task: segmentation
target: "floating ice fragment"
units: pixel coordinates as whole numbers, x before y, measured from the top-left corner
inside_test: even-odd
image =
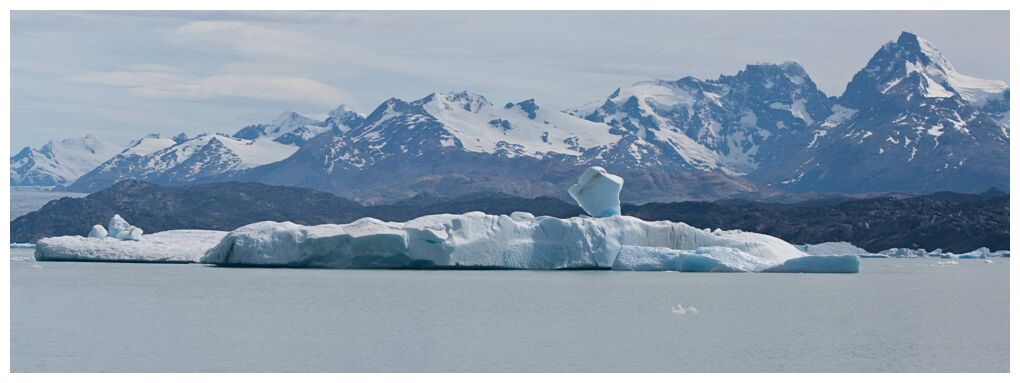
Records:
[[[92,227],[92,228],[88,235],[89,238],[105,239],[108,235],[108,231],[101,225],[97,224]]]
[[[890,257],[901,258],[922,258],[929,257],[930,254],[924,249],[896,248],[891,249],[884,250],[878,253],[881,254],[886,255]]]
[[[122,232],[130,232],[131,225],[118,214],[115,214],[110,220],[108,224],[108,235],[112,237],[118,238]]]
[[[613,270],[636,271],[671,271],[694,272],[766,272],[789,273],[858,273],[860,266],[860,261],[858,255],[834,255],[819,256],[803,255],[784,258],[771,258],[752,255],[750,251],[756,251],[755,246],[742,248],[721,245],[700,247],[690,250],[678,250],[659,247],[623,246],[613,265]]]
[[[601,167],[589,167],[579,178],[577,183],[567,190],[570,195],[591,217],[607,217],[617,215],[621,212],[619,196],[623,186],[623,178],[609,173]]]
[[[94,225],[89,234],[89,238],[106,238],[122,240],[130,240],[137,241],[141,239],[143,234],[142,229],[131,225],[116,213],[110,220],[108,226],[108,230],[104,230],[100,225]]]
[[[677,306],[671,308],[671,311],[676,314],[698,314],[698,310],[693,306],[689,306],[685,308],[682,304],[677,304]]]
[[[963,254],[944,253],[940,256],[943,258],[960,259],[983,259],[987,258],[992,254],[987,247],[983,247]]]

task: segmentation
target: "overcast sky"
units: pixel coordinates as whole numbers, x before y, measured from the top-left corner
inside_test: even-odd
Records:
[[[11,11],[12,151],[27,145],[40,146],[48,140],[92,134],[120,144],[148,133],[233,132],[247,124],[270,120],[287,109],[320,117],[341,103],[366,114],[390,96],[414,101],[434,91],[471,90],[498,104],[532,98],[547,106],[566,110],[609,95],[617,87],[648,79],[675,79],[688,75],[709,79],[737,72],[749,63],[798,60],[825,93],[836,96],[879,47],[907,29],[935,43],[961,72],[979,77],[1009,81],[1009,12],[413,12],[43,12]]]

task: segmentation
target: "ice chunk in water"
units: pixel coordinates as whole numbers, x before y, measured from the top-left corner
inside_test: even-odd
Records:
[[[959,254],[948,253],[944,253],[940,256],[943,258],[964,259],[983,259],[987,258],[992,254],[987,247],[981,247],[981,248],[974,250],[970,252]]]
[[[568,189],[569,194],[578,204],[583,209],[590,215],[594,217],[607,217],[617,215],[621,212],[619,196],[623,186],[623,178],[609,173],[601,167],[590,167],[580,176],[577,183]]]
[[[786,273],[856,273],[860,272],[860,257],[856,255],[842,255],[830,256],[820,255],[818,256],[810,255],[803,257],[795,258],[788,260],[782,264],[762,270],[763,272]]]
[[[115,238],[119,236],[123,232],[130,232],[131,225],[118,214],[115,214],[110,220],[107,226],[108,228],[108,235]]]
[[[92,227],[92,228],[88,235],[89,238],[105,239],[108,235],[108,231],[101,225],[97,224]]]
[[[143,234],[143,230],[131,225],[118,214],[115,214],[109,222],[106,237],[122,240],[130,240],[137,241],[141,239]],[[95,238],[102,238],[100,237],[93,237],[91,231],[89,236]],[[95,230],[97,225],[93,227],[93,232],[97,231]]]

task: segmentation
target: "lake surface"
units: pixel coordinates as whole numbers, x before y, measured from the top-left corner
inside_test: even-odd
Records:
[[[61,192],[50,191],[49,188],[37,187],[19,187],[15,186],[11,188],[10,220],[12,220],[30,212],[37,210],[50,201],[65,197],[81,198],[88,195],[85,193]]]
[[[955,265],[940,259],[866,259],[861,274],[712,274],[657,272],[567,271],[410,271],[230,268],[196,265],[11,261],[11,369],[15,372],[109,371],[352,372],[606,372],[947,371],[1006,372],[1009,368],[1009,259],[961,260]],[[671,309],[678,304],[696,307],[698,313],[677,314]],[[28,252],[15,249],[15,259],[24,259]]]

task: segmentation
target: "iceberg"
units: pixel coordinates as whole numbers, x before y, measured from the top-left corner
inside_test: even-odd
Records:
[[[136,241],[140,240],[143,234],[142,229],[131,225],[125,220],[116,213],[110,220],[106,231],[107,235],[103,237],[97,237],[103,232],[97,230],[95,225],[89,235],[92,236],[93,232],[98,236],[95,238],[109,238],[123,240],[131,240]]]
[[[638,271],[722,272],[771,272],[794,273],[858,273],[860,266],[860,257],[856,255],[808,255],[789,259],[783,262],[768,262],[738,249],[725,247],[703,247],[692,250],[676,250],[664,248],[640,247],[627,246],[622,249],[613,266],[613,270]]]
[[[791,259],[779,265],[767,268],[761,272],[769,273],[859,273],[860,269],[860,256],[856,255],[811,255],[807,256]]]
[[[43,238],[36,243],[35,259],[39,261],[96,261],[129,262],[188,263],[198,262],[207,250],[216,245],[225,236],[227,232],[203,230],[172,230],[142,236],[136,240],[117,240],[109,237],[104,239],[92,237],[70,236]]]
[[[969,252],[960,254],[946,253],[941,253],[941,258],[952,259],[985,259],[995,255],[986,247],[982,247]]]
[[[889,257],[900,258],[925,258],[929,257],[929,253],[924,249],[895,248],[884,250],[878,253]]]
[[[569,195],[574,199],[583,210],[593,217],[607,217],[621,214],[620,200],[619,196],[623,186],[623,178],[609,173],[601,167],[589,167],[579,178],[577,184],[572,185],[568,190]]]
[[[649,222],[630,216],[556,218],[552,217],[534,217],[529,214],[491,215],[476,211],[459,215],[445,214],[424,216],[405,222],[386,222],[366,217],[349,224],[304,226],[288,222],[261,222],[245,226],[231,232],[203,258],[202,262],[216,264],[343,268],[432,268],[437,267],[529,269],[611,269],[626,246],[655,247],[677,250],[694,250],[705,247],[722,247],[736,249],[763,263],[774,264],[806,255],[792,245],[775,237],[742,231],[702,230],[685,224],[665,221]]]
[[[92,228],[88,235],[89,238],[105,239],[109,235],[107,230],[101,225],[96,224]]]
[[[862,248],[855,246],[848,242],[826,242],[817,244],[809,244],[797,245],[801,250],[810,255],[856,255],[862,258],[889,258],[889,255],[872,253]]]

